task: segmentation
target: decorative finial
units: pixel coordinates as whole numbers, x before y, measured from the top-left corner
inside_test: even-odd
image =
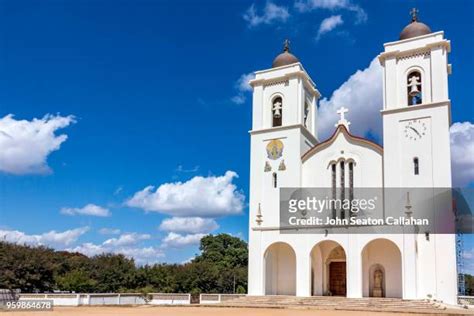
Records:
[[[259,202],[258,207],[256,218],[256,221],[259,226],[260,226],[263,221],[262,217],[261,206]]]
[[[419,11],[418,9],[414,8],[412,8],[410,12],[410,14],[412,17],[412,22],[418,21],[418,17],[417,15]]]
[[[284,42],[284,47],[283,51],[285,52],[289,52],[290,49],[289,44],[290,46],[290,42],[287,38]]]
[[[344,125],[348,130],[349,128],[350,122],[346,120],[345,115],[345,113],[349,112],[349,110],[347,108],[341,107],[336,113],[340,115],[340,119],[339,120],[335,125],[335,127],[338,127],[340,125]]]
[[[406,197],[406,201],[405,210],[406,208],[405,214],[410,218],[413,212],[411,211],[412,205],[411,205],[409,192],[408,191]]]

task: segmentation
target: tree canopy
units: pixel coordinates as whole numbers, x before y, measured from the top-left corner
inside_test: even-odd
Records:
[[[248,254],[247,243],[239,238],[224,234],[206,236],[201,239],[200,246],[200,253],[190,262],[182,264],[174,264],[162,263],[150,265],[137,266],[133,259],[128,258],[121,254],[101,254],[91,258],[79,253],[72,253],[65,251],[58,251],[42,246],[19,245],[0,241],[0,288],[13,289],[19,289],[23,292],[45,292],[60,291],[100,293],[117,292],[138,292],[213,293],[245,293],[247,286],[247,268]]]

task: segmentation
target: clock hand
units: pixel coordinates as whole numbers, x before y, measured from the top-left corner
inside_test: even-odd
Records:
[[[421,136],[421,134],[414,128],[410,126],[408,127],[413,130],[420,138]]]

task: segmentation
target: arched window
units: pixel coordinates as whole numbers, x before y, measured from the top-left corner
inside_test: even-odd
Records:
[[[344,189],[345,187],[345,163],[346,162],[342,161],[340,163],[340,168],[341,172],[340,177],[340,183],[341,189]]]
[[[340,194],[340,200],[343,201],[345,200],[345,162],[341,160],[340,165],[341,174],[340,179],[340,185],[341,189]],[[341,207],[341,219],[344,219],[345,217],[345,211],[344,207]]]
[[[275,171],[272,175],[273,187],[276,188],[277,188],[278,183],[277,180],[277,174]]]
[[[414,173],[415,175],[419,175],[419,159],[416,157],[414,158],[413,159]]]
[[[351,206],[354,199],[354,162],[350,161],[352,162],[349,162],[349,199],[351,202]],[[350,212],[350,216],[356,216],[356,213],[354,212]]]
[[[332,193],[332,199],[335,200],[336,198],[336,163],[332,163],[331,166],[331,175]],[[333,203],[332,212],[332,218],[335,219],[336,217],[336,210]]]
[[[272,105],[272,126],[274,127],[281,126],[282,124],[282,108],[283,110],[282,103],[282,99],[281,97],[277,97],[273,100]]]
[[[407,95],[408,105],[414,105],[421,104],[422,102],[422,80],[421,73],[418,71],[413,71],[408,74],[407,79]]]

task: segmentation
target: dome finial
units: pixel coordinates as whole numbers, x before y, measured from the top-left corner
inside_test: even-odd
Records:
[[[410,21],[414,22],[418,21],[418,18],[417,14],[419,13],[419,10],[415,8],[412,8],[410,12],[410,14],[412,18],[412,20]]]
[[[272,67],[273,68],[284,66],[296,63],[300,62],[299,61],[294,55],[290,53],[290,41],[287,39],[284,41],[283,52],[281,53],[273,60]]]
[[[399,38],[401,40],[407,39],[429,34],[432,33],[431,29],[427,25],[423,23],[418,21],[418,9],[414,8],[410,9],[411,21],[402,31]]]
[[[287,38],[286,40],[285,38],[283,51],[285,52],[289,52],[290,50],[289,44],[290,46],[290,42]]]

